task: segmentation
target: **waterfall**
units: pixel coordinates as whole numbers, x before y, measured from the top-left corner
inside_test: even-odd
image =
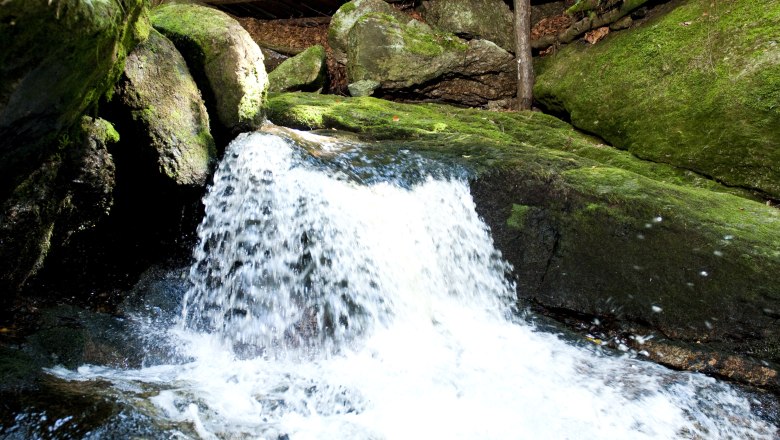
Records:
[[[180,352],[169,361],[131,371],[86,365],[77,370],[53,369],[52,373],[69,380],[106,380],[141,411],[163,421],[164,431],[180,438],[354,439],[513,439],[776,438],[777,428],[748,395],[704,375],[671,371],[628,354],[617,354],[567,342],[558,335],[537,330],[514,311],[515,286],[506,278],[510,268],[493,246],[488,229],[478,217],[466,180],[412,154],[402,165],[362,156],[360,145],[331,146],[348,152],[323,152],[336,158],[351,154],[375,169],[371,174],[340,161],[315,158],[290,139],[267,133],[242,134],[229,147],[204,202],[206,207],[179,321],[160,336],[175,342]]]

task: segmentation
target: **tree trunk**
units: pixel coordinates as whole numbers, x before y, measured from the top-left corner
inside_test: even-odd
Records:
[[[527,110],[531,109],[533,98],[533,91],[534,77],[530,35],[531,29],[530,21],[531,13],[530,0],[514,0],[514,8],[515,26],[514,24],[517,71],[517,110]]]

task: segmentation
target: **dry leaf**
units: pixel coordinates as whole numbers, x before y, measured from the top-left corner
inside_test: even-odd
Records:
[[[595,44],[601,40],[609,34],[610,30],[608,26],[606,26],[593,30],[585,34],[584,39],[591,44]]]

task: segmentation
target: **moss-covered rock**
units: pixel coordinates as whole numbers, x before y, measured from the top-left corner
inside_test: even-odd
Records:
[[[326,53],[324,47],[320,45],[316,45],[309,48],[297,55],[282,62],[274,71],[269,74],[269,91],[276,92],[299,91],[316,91],[321,89],[324,85],[326,74]]]
[[[473,106],[480,106],[492,101],[511,98],[516,92],[514,74],[513,55],[488,40],[473,40],[468,43],[452,34],[436,31],[417,21],[402,22],[387,14],[369,13],[358,19],[349,33],[347,73],[349,82],[354,84],[366,80],[378,82],[381,93],[410,99],[435,100]]]
[[[780,361],[780,333],[775,324],[780,308],[780,211],[732,193],[731,189],[670,166],[642,161],[628,153],[606,147],[553,117],[533,112],[498,113],[436,105],[406,105],[369,98],[347,98],[299,94],[274,95],[269,102],[269,117],[274,123],[301,128],[333,128],[360,133],[370,148],[406,148],[472,169],[472,190],[480,213],[491,228],[497,245],[513,266],[519,297],[552,310],[569,310],[616,321],[625,331],[654,332],[675,339],[716,345],[724,353],[753,356],[768,361]]]
[[[503,0],[433,0],[424,2],[420,10],[427,23],[442,30],[447,31],[468,39],[476,38],[489,40],[508,51],[514,52],[513,15],[508,6]]]
[[[84,117],[81,123],[60,138],[59,151],[52,155],[20,184],[13,191],[3,204],[0,214],[0,259],[3,263],[0,272],[0,302],[10,300],[29,278],[41,269],[52,245],[52,239],[56,226],[62,229],[64,238],[74,231],[89,228],[111,208],[114,179],[114,167],[106,146],[118,140],[116,131],[106,121]]]
[[[211,114],[224,129],[233,133],[258,128],[263,122],[262,106],[268,88],[268,81],[260,49],[247,32],[237,21],[221,11],[196,4],[167,3],[153,10],[152,19],[153,26],[171,40],[184,56],[191,71],[203,94]]]
[[[125,55],[140,41],[145,38],[149,28],[144,0],[109,0],[94,2],[79,0],[11,0],[3,2],[0,8],[0,84],[0,201],[4,199],[44,161],[57,147],[55,140],[59,133],[74,124],[85,111],[96,104],[100,97],[110,89],[121,73]]]
[[[348,61],[347,68],[348,79],[350,83],[362,80],[378,80],[384,88],[402,88],[424,83],[438,77],[462,64],[468,46],[452,34],[438,33],[427,28],[401,22],[390,14],[370,13],[359,18],[349,32],[347,54]]]
[[[396,10],[383,0],[352,0],[341,6],[333,16],[328,31],[328,43],[332,50],[334,59],[341,64],[347,64],[347,59],[348,35],[355,23],[363,16],[370,13],[380,13],[389,15],[400,21],[406,22],[410,18],[401,12]]]
[[[685,0],[667,14],[656,18],[629,32],[613,34],[594,46],[574,44],[564,47],[554,56],[542,58],[538,64],[535,96],[539,103],[551,110],[568,114],[575,126],[597,134],[617,147],[626,149],[640,157],[694,171],[734,186],[756,189],[771,198],[780,198],[780,170],[775,166],[780,159],[780,43],[776,36],[780,27],[780,4],[738,0],[725,3],[705,0]]]
[[[154,165],[145,174],[158,172],[176,185],[204,186],[216,159],[216,148],[210,132],[208,115],[199,91],[191,76],[184,59],[169,40],[153,29],[148,39],[134,50],[128,57],[123,77],[117,86],[117,97],[123,106],[124,118],[128,123],[123,129],[133,131],[140,141],[136,146],[140,154],[151,158]]]

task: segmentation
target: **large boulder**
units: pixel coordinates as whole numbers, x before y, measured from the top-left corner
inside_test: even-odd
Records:
[[[780,331],[776,325],[780,303],[780,211],[748,198],[751,194],[667,165],[643,161],[623,151],[607,147],[553,117],[534,112],[490,112],[437,105],[405,105],[366,97],[348,99],[307,94],[285,94],[270,99],[269,118],[275,123],[301,128],[333,128],[358,132],[375,141],[371,147],[411,150],[464,166],[472,171],[472,188],[478,212],[490,226],[496,245],[513,265],[519,300],[549,313],[583,317],[586,328],[600,322],[634,335],[656,334],[655,342],[691,343],[694,351],[714,350],[729,359],[746,359],[751,356],[770,363],[780,361]],[[750,371],[777,378],[777,371],[749,361],[738,375],[731,370],[735,362],[712,363],[710,372],[760,384]],[[635,338],[638,351],[651,348],[642,346],[644,338]],[[693,365],[674,365],[679,368],[698,368]]]
[[[435,32],[417,21],[403,22],[388,14],[370,13],[360,17],[349,32],[348,57],[347,71],[349,83],[365,80],[375,80],[380,82],[382,88],[404,88],[423,83],[439,77],[461,65],[468,48],[467,44],[453,35]]]
[[[363,16],[355,23],[349,34],[347,73],[349,82],[373,81],[383,93],[407,99],[438,100],[474,106],[484,105],[491,101],[510,98],[515,94],[515,85],[512,55],[492,42],[485,40],[473,40],[467,43],[452,34],[435,31],[418,21],[400,22],[391,15],[371,13]]]
[[[82,137],[89,138],[77,121],[87,109],[94,109],[99,101],[112,87],[121,74],[126,54],[149,34],[144,0],[108,0],[89,3],[81,0],[33,1],[12,0],[3,2],[0,8],[0,121],[0,266],[0,302],[10,299],[32,275],[40,269],[49,250],[55,222],[62,209],[67,209],[71,199],[70,189],[80,162],[75,156],[92,149],[82,147]],[[76,223],[90,225],[89,213],[67,216]],[[100,196],[107,188],[93,188],[97,203],[109,203]],[[86,187],[92,183],[89,171],[84,173]]]
[[[297,55],[284,61],[273,71],[269,75],[269,90],[273,92],[302,91],[317,91],[323,88],[325,81],[327,68],[326,61],[326,53],[324,47],[320,45],[316,45],[309,48]]]
[[[178,3],[167,3],[153,10],[152,17],[153,26],[172,41],[183,55],[204,97],[211,114],[222,130],[231,133],[255,129],[261,126],[264,118],[262,107],[267,92],[268,82],[263,62],[263,54],[247,32],[237,21],[221,11],[196,4]]]
[[[78,0],[12,0],[2,2],[0,9],[0,137],[0,201],[4,199],[37,168],[41,165],[57,146],[55,140],[59,133],[76,123],[85,110],[94,105],[105,92],[109,91],[121,73],[125,55],[140,41],[145,38],[149,28],[143,0],[108,0],[97,2]]]
[[[430,0],[422,2],[420,10],[426,22],[434,27],[457,35],[467,39],[472,39],[476,38],[490,40],[507,51],[514,52],[513,14],[508,5],[502,0]]]
[[[468,42],[468,48],[462,63],[458,68],[435,81],[418,85],[411,89],[412,94],[443,102],[448,102],[477,107],[494,104],[500,106],[506,107],[508,103],[516,94],[516,76],[514,56],[491,41],[476,39]]]
[[[19,185],[5,201],[0,212],[0,261],[4,261],[0,281],[0,291],[9,294],[19,291],[26,281],[40,270],[52,246],[52,239],[56,225],[62,232],[63,241],[74,232],[90,228],[109,211],[113,203],[112,196],[115,167],[106,147],[118,141],[118,136],[112,125],[103,120],[84,117],[79,125],[60,139],[64,154],[54,155],[44,162]],[[12,295],[0,297],[0,302],[10,300]]]
[[[405,22],[410,19],[407,15],[395,9],[386,2],[382,0],[353,0],[341,6],[333,16],[328,31],[328,42],[333,52],[333,56],[336,61],[342,64],[347,64],[347,52],[349,44],[349,32],[357,21],[363,16],[370,13],[379,13],[386,14],[400,21]]]
[[[123,76],[116,88],[116,93],[126,125],[123,129],[134,134],[134,146],[141,155],[151,158],[150,169],[143,174],[159,173],[175,185],[204,186],[216,159],[216,148],[209,130],[209,118],[199,91],[190,74],[184,59],[169,40],[153,29],[147,40],[136,48],[128,57]]]
[[[563,47],[556,55],[543,58],[537,63],[537,78],[534,94],[539,104],[552,111],[567,115],[576,127],[598,135],[617,147],[626,149],[642,158],[670,164],[708,176],[730,185],[756,190],[773,199],[780,198],[780,125],[780,44],[776,37],[780,24],[780,4],[740,0],[716,4],[708,0],[686,0],[666,14],[657,17],[630,32],[613,34],[596,45],[573,44]]]

